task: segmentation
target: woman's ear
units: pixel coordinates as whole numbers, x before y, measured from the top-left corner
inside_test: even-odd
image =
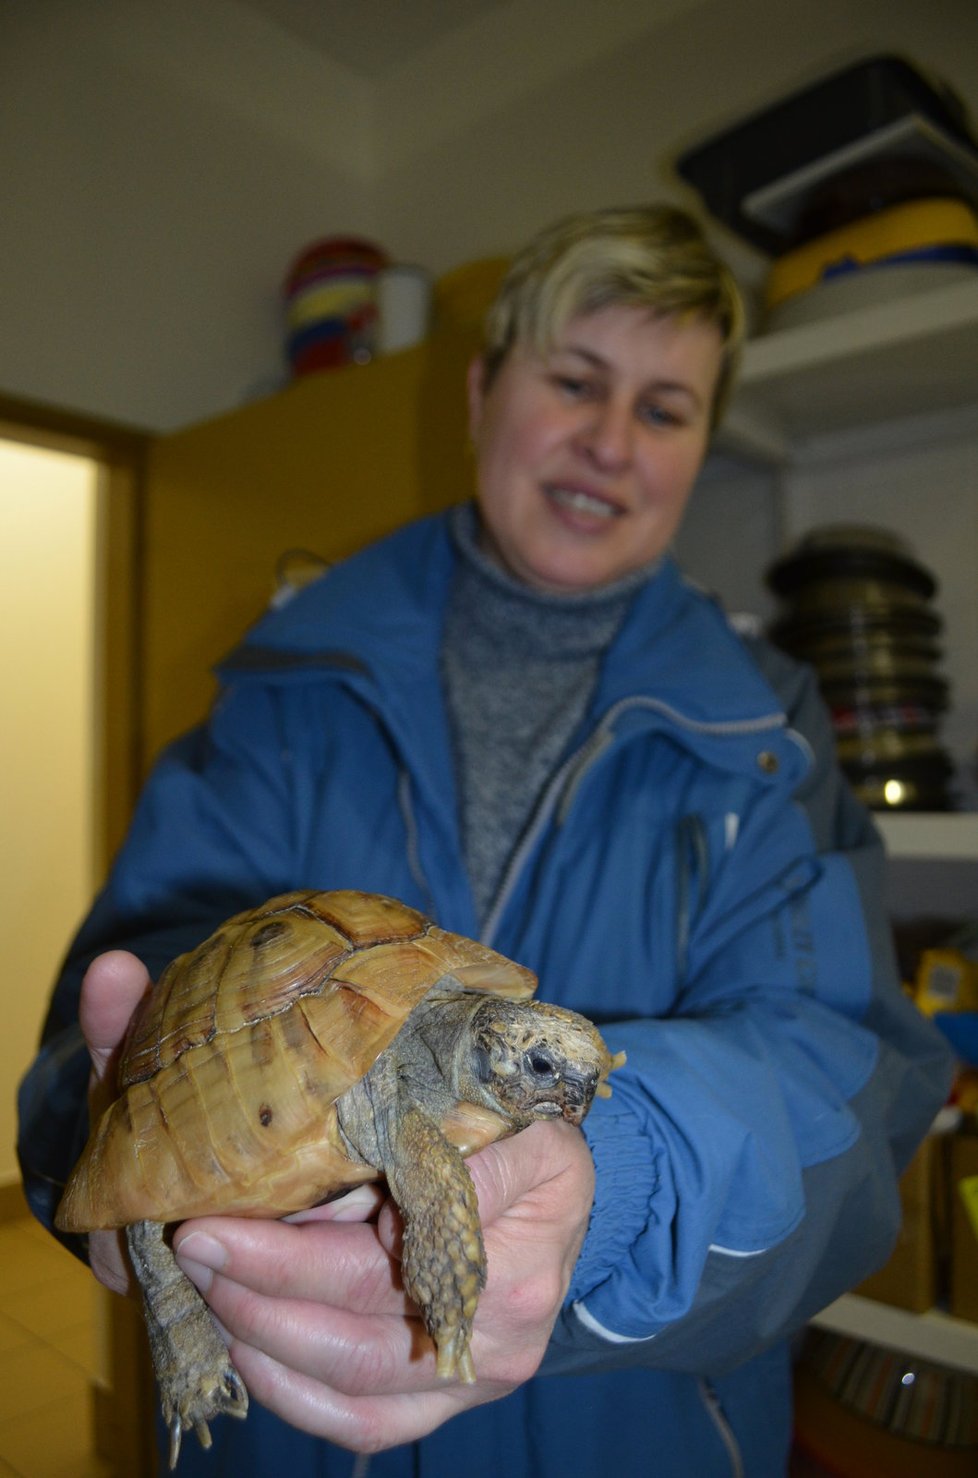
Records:
[[[470,438],[474,444],[477,441],[482,422],[485,398],[486,363],[483,356],[477,355],[469,363],[467,377],[468,424]]]

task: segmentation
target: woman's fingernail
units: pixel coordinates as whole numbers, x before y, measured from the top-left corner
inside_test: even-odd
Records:
[[[193,1232],[183,1239],[175,1254],[182,1270],[203,1293],[209,1289],[215,1271],[222,1271],[228,1260],[226,1248],[214,1238],[204,1233]]]
[[[330,1202],[288,1215],[283,1220],[288,1223],[298,1225],[314,1221],[363,1221],[369,1219],[377,1210],[382,1198],[375,1184],[358,1186]]]

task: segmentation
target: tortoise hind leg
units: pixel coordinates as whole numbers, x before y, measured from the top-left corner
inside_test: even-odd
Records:
[[[445,1139],[437,1125],[414,1104],[401,1112],[394,1135],[392,1162],[384,1165],[389,1188],[404,1217],[402,1272],[405,1289],[419,1309],[437,1350],[437,1374],[444,1378],[456,1377],[464,1383],[473,1383],[475,1374],[469,1347],[472,1323],[486,1276],[486,1261],[475,1188],[460,1152]]]
[[[192,1283],[183,1273],[165,1239],[163,1224],[143,1220],[126,1227],[127,1245],[135,1274],[142,1289],[148,1336],[165,1419],[170,1433],[169,1469],[176,1467],[183,1432],[193,1427],[203,1448],[212,1445],[207,1421],[222,1413],[244,1418],[249,1401],[243,1382],[233,1367],[210,1311]]]

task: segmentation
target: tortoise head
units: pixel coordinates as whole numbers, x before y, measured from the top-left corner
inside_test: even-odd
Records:
[[[492,997],[481,1005],[472,1019],[470,1070],[479,1087],[479,1096],[484,1104],[504,1115],[518,1129],[536,1120],[562,1118],[579,1126],[597,1093],[603,1096],[611,1092],[604,1081],[609,1071],[624,1059],[620,1055],[613,1060],[596,1029],[586,1018],[566,1009],[539,1002],[515,1002]]]

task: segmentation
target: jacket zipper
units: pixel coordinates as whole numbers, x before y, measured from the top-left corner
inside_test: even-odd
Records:
[[[705,823],[699,815],[689,814],[680,818],[676,826],[677,878],[676,921],[676,958],[678,979],[681,984],[686,978],[689,941],[699,909],[701,893],[709,869],[708,841]]]
[[[411,797],[411,777],[407,768],[401,768],[398,777],[397,791],[398,803],[406,833],[406,856],[409,871],[424,896],[428,915],[434,918],[436,909],[434,896],[421,864],[418,828]]]
[[[484,944],[491,946],[523,866],[545,828],[554,816],[560,824],[565,819],[585,777],[614,741],[614,726],[623,713],[633,709],[651,711],[669,719],[672,723],[693,733],[735,736],[785,729],[786,719],[780,711],[757,719],[710,722],[691,719],[663,701],[642,696],[621,699],[608,710],[578,749],[563,762],[544,789],[528,828],[509,861],[480,937]]]
[[[717,1393],[707,1380],[701,1378],[697,1384],[706,1410],[723,1444],[730,1462],[731,1478],[744,1478],[745,1471],[740,1446],[723,1409]]]

